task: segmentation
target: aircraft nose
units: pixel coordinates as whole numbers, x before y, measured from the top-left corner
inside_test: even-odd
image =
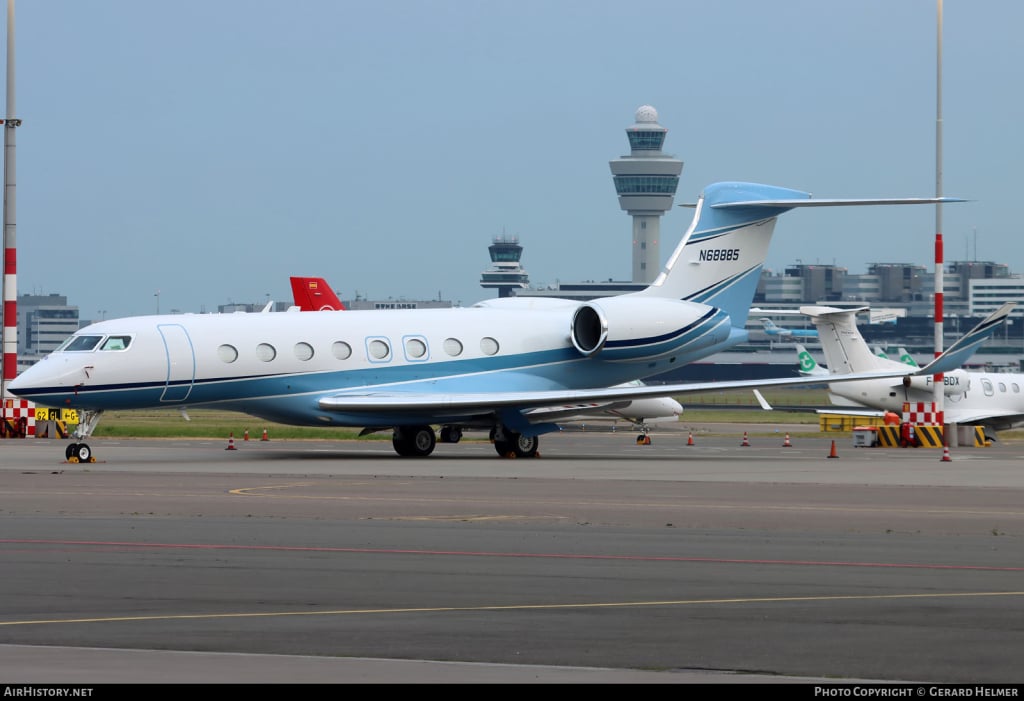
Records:
[[[44,387],[51,386],[59,382],[57,369],[47,357],[17,375],[9,384],[8,388],[12,394],[23,397],[29,397],[34,391]]]
[[[38,372],[33,372],[33,368],[29,368],[17,376],[7,385],[10,392],[16,395],[21,396],[31,391],[33,387],[37,386]]]

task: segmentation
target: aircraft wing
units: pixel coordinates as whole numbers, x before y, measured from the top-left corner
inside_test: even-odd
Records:
[[[539,408],[572,405],[583,406],[588,404],[683,395],[711,391],[809,385],[821,385],[822,377],[805,377],[754,380],[718,381],[691,383],[566,390],[510,391],[487,393],[463,393],[455,394],[393,391],[389,392],[373,391],[361,393],[346,391],[319,399],[319,407],[326,411],[349,412],[378,412],[382,414],[413,411],[428,411],[443,415],[465,415],[491,412],[502,409],[530,410]],[[892,371],[846,374],[829,382],[839,382],[896,377],[914,373],[914,368],[907,366],[905,371]]]
[[[320,398],[319,407],[325,411],[387,414],[415,412],[447,417],[476,415],[510,410],[523,412],[541,408],[676,396],[711,391],[822,384],[822,376],[803,376],[799,377],[654,385],[633,385],[572,390],[505,391],[486,393],[450,393],[387,391],[343,392]],[[908,365],[890,370],[829,376],[828,384],[861,380],[934,375],[959,368],[1009,315],[1014,303],[1009,301],[990,315],[924,368],[916,368]]]
[[[954,343],[940,356],[913,375],[932,375],[948,372],[962,366],[981,345],[991,337],[997,326],[1005,321],[1016,303],[1008,301]]]

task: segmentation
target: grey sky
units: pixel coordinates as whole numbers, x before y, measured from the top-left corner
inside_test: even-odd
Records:
[[[675,202],[693,202],[706,184],[720,180],[751,180],[807,190],[821,197],[929,196],[935,193],[936,0],[776,0],[649,0],[641,4],[592,0],[271,1],[257,0],[39,0],[17,4],[17,184],[18,293],[64,293],[85,318],[170,311],[213,311],[219,303],[290,299],[288,275],[323,275],[343,297],[447,298],[467,304],[495,294],[478,285],[493,235],[518,234],[532,283],[630,277],[630,219],[618,206],[607,161],[629,152],[624,133],[639,105],[652,104],[669,132],[665,150],[685,162]],[[945,259],[992,259],[1024,273],[1024,251],[1014,222],[1024,145],[1021,135],[1024,4],[1016,0],[945,1],[943,11],[944,193],[974,200],[944,207]],[[858,274],[874,261],[912,262],[934,268],[935,207],[800,210],[782,217],[767,266],[776,269],[796,261],[837,263]],[[662,221],[663,260],[689,223],[690,210],[675,207]]]

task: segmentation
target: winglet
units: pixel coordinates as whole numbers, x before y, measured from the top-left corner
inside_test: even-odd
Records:
[[[1007,302],[959,339],[944,352],[930,363],[911,374],[918,375],[932,375],[949,372],[962,366],[976,351],[981,345],[991,337],[998,326],[1006,320],[1016,303],[1012,302]]]

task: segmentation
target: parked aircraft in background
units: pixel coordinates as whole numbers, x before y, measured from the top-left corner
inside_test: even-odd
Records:
[[[799,368],[799,374],[807,376],[828,376],[828,370],[818,364],[806,348],[800,344],[795,344]]]
[[[897,351],[899,355],[899,361],[904,363],[912,367],[919,367],[919,365],[907,349],[903,347],[899,347]],[[875,355],[883,359],[889,360],[889,357],[886,351],[881,347],[876,345],[872,349]]]
[[[802,344],[795,344],[799,366],[799,373],[804,376],[812,377],[816,376],[825,382],[829,376],[829,371],[824,367],[818,364],[808,350]],[[831,403],[834,405],[846,407],[865,408],[865,405],[859,403],[838,395],[830,391],[828,396]]]
[[[944,391],[943,407],[946,424],[982,425],[993,430],[1001,430],[1024,424],[1024,373],[983,373],[959,368],[943,373]],[[820,306],[801,307],[812,320],[819,332],[830,378],[837,379],[851,373],[892,370],[911,366],[901,362],[882,359],[871,352],[856,325],[856,314],[866,308],[846,310]],[[829,384],[830,392],[846,401],[854,401],[873,410],[872,415],[880,415],[887,410],[901,413],[905,402],[929,404],[934,401],[933,376],[915,372],[901,380],[887,379]],[[1014,304],[1008,302],[967,335],[986,329],[991,334],[995,325],[1004,322]]]
[[[638,427],[649,444],[649,425],[653,423],[677,422],[683,411],[682,404],[670,397],[654,397],[645,399],[626,400],[614,403],[600,402],[572,404],[530,410],[530,415],[536,417],[544,415],[547,420],[565,424],[576,424],[614,422],[622,421]],[[323,278],[303,277],[290,277],[295,305],[302,311],[345,310],[344,305]],[[457,442],[461,439],[462,431],[459,427],[442,426],[440,439],[444,442]],[[638,380],[618,386],[645,386]]]
[[[334,310],[338,311],[346,309],[343,304],[323,278],[309,277],[289,277],[293,293],[294,304],[304,311],[327,311]]]
[[[40,405],[79,409],[83,419],[65,453],[69,460],[94,460],[86,440],[104,411],[199,406],[236,410],[274,422],[302,425],[362,427],[364,433],[391,430],[394,450],[401,456],[428,456],[438,440],[432,425],[492,430],[498,455],[528,457],[537,455],[540,435],[560,428],[537,409],[575,403],[613,402],[718,390],[808,384],[806,377],[623,387],[614,386],[659,374],[748,341],[746,322],[777,218],[794,208],[844,205],[915,204],[960,201],[952,198],[814,200],[808,193],[760,184],[729,182],[709,185],[696,203],[693,221],[656,281],[641,291],[584,302],[547,298],[497,298],[464,308],[393,310],[161,315],[105,320],[80,329],[59,348],[9,382],[10,392]],[[960,366],[986,336],[975,332],[917,371],[903,364],[866,377],[914,375],[916,381]],[[856,372],[834,382],[865,378]]]
[[[765,331],[768,335],[782,337],[805,338],[817,338],[818,332],[812,329],[794,329],[779,327],[770,318],[761,318],[760,320]]]
[[[906,348],[900,347],[898,349],[899,357],[899,361],[913,367],[919,367],[919,365]]]

